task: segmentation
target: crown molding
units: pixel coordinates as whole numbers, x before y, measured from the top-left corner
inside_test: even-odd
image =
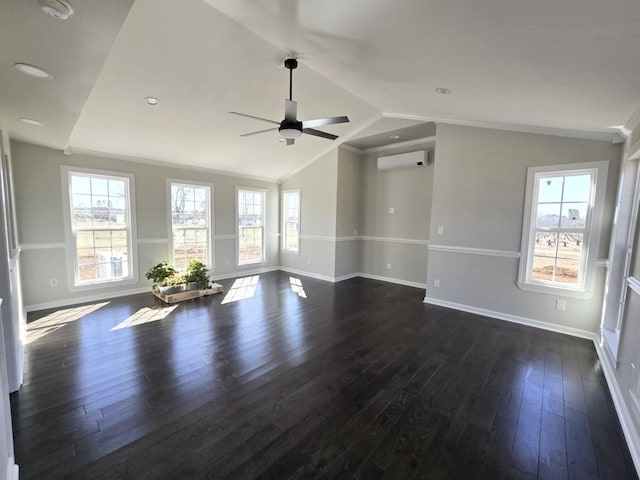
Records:
[[[628,137],[632,131],[640,125],[640,104],[631,115],[624,125],[622,129],[623,133]]]
[[[374,147],[369,148],[363,151],[365,154],[371,153],[375,153],[387,151],[416,146],[432,143],[435,144],[436,138],[435,136],[429,136],[431,137],[426,137],[395,143]]]
[[[141,157],[116,154],[67,146],[64,150],[64,155],[86,155],[129,162],[145,164],[175,169],[193,171],[224,176],[231,177],[255,180],[271,183],[279,183],[278,179],[271,178],[218,170],[198,166],[174,163],[160,160],[153,160]]]
[[[344,143],[339,146],[339,148],[340,148],[353,153],[360,154],[364,154],[365,150],[360,149],[350,145]]]
[[[383,117],[428,121],[447,124],[482,128],[486,128],[516,132],[537,134],[580,139],[600,141],[614,143],[619,143],[619,131],[594,131],[567,129],[563,128],[529,125],[486,121],[468,120],[432,115],[423,115],[407,114],[387,112],[383,113]]]

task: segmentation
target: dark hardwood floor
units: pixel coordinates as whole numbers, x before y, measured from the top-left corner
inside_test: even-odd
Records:
[[[394,479],[637,479],[594,348],[590,341],[423,304],[423,290],[364,279],[354,279],[334,284],[299,276],[302,286],[292,290],[289,273],[271,272],[233,291],[237,301],[222,303],[234,280],[223,281],[226,293],[167,307],[148,294],[30,315],[24,387],[11,397],[16,455],[23,479],[73,478],[78,479],[303,479],[327,478]]]

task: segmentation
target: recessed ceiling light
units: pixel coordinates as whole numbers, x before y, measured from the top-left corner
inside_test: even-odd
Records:
[[[74,11],[70,4],[65,0],[39,0],[39,4],[41,9],[46,13],[51,16],[57,19],[65,20],[74,13]]]
[[[151,106],[156,106],[159,104],[159,100],[157,98],[153,97],[146,97],[145,100],[146,103]]]
[[[43,124],[43,123],[37,120],[28,118],[20,118],[19,120],[24,123],[27,124],[31,125],[42,126]]]
[[[52,79],[53,77],[52,75],[38,67],[29,64],[23,63],[15,63],[14,66],[20,72],[37,78],[48,79]]]
[[[441,87],[439,87],[435,89],[435,91],[436,93],[445,95],[451,93],[451,90],[447,88]]]
[[[389,137],[391,138],[390,139],[396,140],[400,138],[400,136],[398,135],[393,135]]]

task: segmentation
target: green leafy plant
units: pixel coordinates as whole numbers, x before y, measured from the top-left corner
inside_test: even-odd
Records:
[[[204,289],[208,287],[209,281],[208,269],[205,264],[195,259],[191,259],[188,266],[187,270],[185,274],[185,278],[187,283],[197,283],[199,289]]]
[[[146,273],[145,276],[148,280],[152,280],[155,285],[164,286],[168,285],[173,284],[175,277],[177,277],[177,270],[170,264],[166,261],[163,261],[150,268]]]

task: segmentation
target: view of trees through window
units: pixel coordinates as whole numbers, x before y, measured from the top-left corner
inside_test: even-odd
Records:
[[[171,183],[171,206],[173,249],[173,264],[177,270],[186,270],[190,259],[194,258],[209,266],[209,200],[210,196],[209,187]]]
[[[80,284],[112,279],[119,279],[129,276],[129,251],[128,238],[129,220],[128,207],[129,187],[127,178],[79,173],[69,173],[71,203],[71,222],[75,251],[76,284]]]
[[[264,248],[264,216],[265,194],[263,191],[244,190],[238,190],[237,214],[238,216],[238,264],[245,264],[254,263],[263,261],[265,257]]]
[[[533,248],[533,261],[531,273],[531,279],[577,285],[584,260],[584,241],[586,232],[593,178],[590,174],[538,177],[535,230],[535,244]]]

